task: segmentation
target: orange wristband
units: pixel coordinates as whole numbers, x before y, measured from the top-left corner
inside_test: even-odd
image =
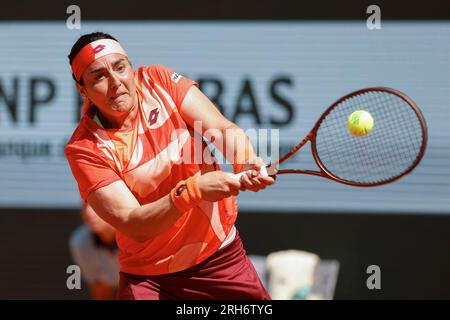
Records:
[[[180,181],[176,186],[171,192],[171,199],[175,206],[179,211],[183,213],[191,209],[200,203],[202,196],[201,191],[198,186],[197,179],[198,181],[198,176],[194,176],[184,180]]]

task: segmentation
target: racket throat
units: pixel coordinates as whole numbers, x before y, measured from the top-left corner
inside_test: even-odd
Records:
[[[279,169],[277,173],[278,175],[283,174],[305,174],[317,176],[321,176],[322,178],[323,174],[320,172],[311,170],[307,170],[289,169],[281,169],[280,171]]]

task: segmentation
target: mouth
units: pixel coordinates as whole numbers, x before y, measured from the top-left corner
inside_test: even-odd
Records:
[[[121,93],[119,93],[115,95],[110,98],[112,100],[114,100],[127,93],[123,92]]]

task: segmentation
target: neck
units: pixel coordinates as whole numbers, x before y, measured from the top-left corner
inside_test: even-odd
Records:
[[[104,116],[101,112],[98,112],[98,116],[101,122],[105,129],[119,129],[126,130],[131,128],[132,124],[137,112],[137,105],[134,105],[130,110],[129,112],[122,116],[114,118],[108,118]]]

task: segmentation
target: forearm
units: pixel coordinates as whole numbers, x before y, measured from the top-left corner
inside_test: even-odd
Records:
[[[179,212],[173,203],[169,194],[154,202],[143,205],[134,209],[129,213],[125,223],[123,224],[126,234],[128,234],[137,241],[143,242],[161,234],[169,228],[181,217],[182,213]]]
[[[249,160],[256,158],[256,154],[249,139],[242,129],[233,123],[222,131],[223,140],[221,153],[222,152],[228,162],[233,164],[235,170],[241,166]]]

